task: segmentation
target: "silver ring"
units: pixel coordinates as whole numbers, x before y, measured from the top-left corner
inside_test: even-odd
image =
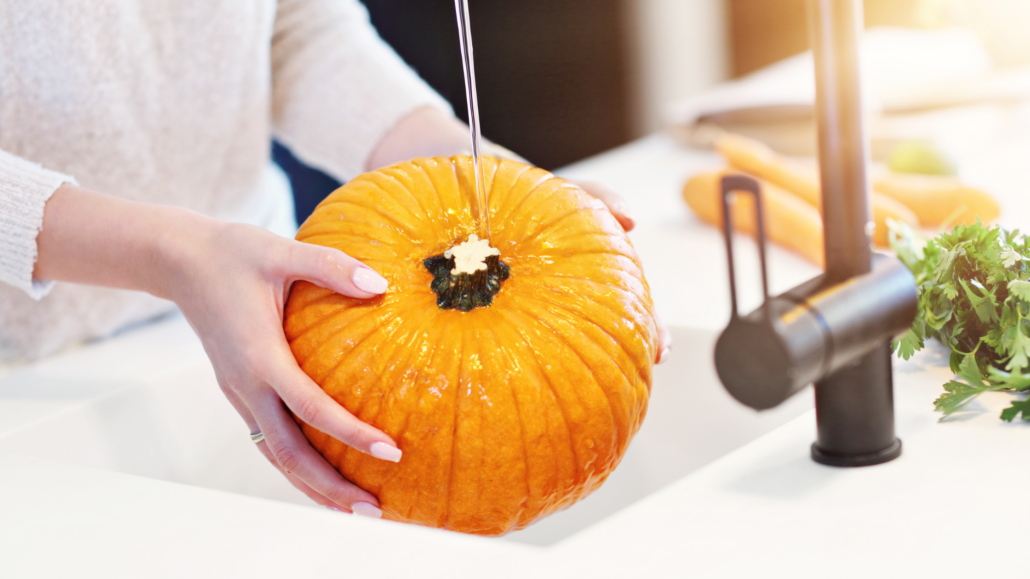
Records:
[[[260,431],[250,434],[250,439],[251,437],[252,442],[256,444],[261,442],[265,439],[264,434]]]

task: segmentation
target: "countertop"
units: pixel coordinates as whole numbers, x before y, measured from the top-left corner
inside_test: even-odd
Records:
[[[1030,473],[1030,424],[1004,424],[997,417],[1006,395],[985,396],[962,415],[940,423],[931,403],[951,376],[943,348],[934,344],[908,362],[895,361],[897,431],[905,446],[903,457],[888,464],[858,469],[838,469],[815,464],[807,457],[814,434],[814,413],[801,406],[779,427],[668,484],[569,537],[545,547],[475,537],[338,514],[304,506],[176,483],[159,461],[140,468],[145,477],[81,465],[117,461],[114,456],[79,457],[78,452],[100,452],[79,435],[120,440],[133,433],[98,425],[99,415],[72,411],[99,402],[115,413],[121,405],[165,405],[202,413],[208,401],[155,395],[139,378],[212,381],[201,347],[182,319],[174,317],[108,341],[80,348],[0,377],[0,577],[354,576],[358,577],[691,576],[889,577],[1020,575],[1025,567],[1020,551],[1030,534],[1020,499]],[[659,313],[689,341],[672,351],[675,358],[711,356],[685,348],[705,349],[728,317],[725,259],[720,233],[690,217],[678,194],[688,175],[720,161],[712,153],[683,148],[666,136],[654,135],[565,169],[560,175],[602,181],[630,200],[640,227],[631,237],[643,260]],[[1020,176],[998,177],[999,163],[1028,157],[1008,153],[964,163],[973,179],[996,180],[1008,225],[1018,225],[1027,205]],[[800,258],[774,247],[769,253],[773,292],[788,288],[817,272]],[[757,305],[757,267],[749,240],[741,239],[740,282],[745,304]],[[681,386],[689,403],[689,388],[716,388],[703,376]],[[158,445],[174,458],[177,442],[164,439]],[[241,449],[249,444],[239,424],[221,426],[239,433]],[[811,390],[797,395],[810,408]],[[250,450],[245,460],[263,460]]]

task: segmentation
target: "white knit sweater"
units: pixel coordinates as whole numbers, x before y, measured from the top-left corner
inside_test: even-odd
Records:
[[[450,110],[376,35],[361,4],[351,0],[0,0],[0,361],[36,358],[82,340],[104,336],[126,325],[159,315],[174,306],[145,294],[31,279],[46,200],[60,185],[73,179],[86,188],[130,199],[186,207],[223,220],[252,223],[288,232],[292,215],[285,179],[269,166],[270,137],[281,139],[302,159],[344,181],[361,172],[375,144],[402,116],[426,104]]]

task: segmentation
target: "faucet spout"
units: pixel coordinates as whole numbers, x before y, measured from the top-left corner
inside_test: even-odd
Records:
[[[814,461],[833,466],[863,466],[884,463],[901,455],[901,441],[895,436],[890,339],[910,326],[916,314],[917,296],[914,276],[896,259],[873,254],[867,177],[868,154],[860,85],[858,42],[862,26],[862,0],[809,0],[809,20],[816,75],[816,102],[826,265],[825,273],[781,295],[767,299],[759,309],[743,317],[737,312],[728,197],[733,192],[754,194],[758,224],[763,223],[760,185],[747,177],[726,177],[722,184],[724,226],[733,306],[731,321],[717,341],[715,353],[716,370],[726,389],[740,402],[760,410],[776,406],[809,384],[814,383],[818,436],[810,451]],[[759,248],[765,283],[764,237],[759,226]]]

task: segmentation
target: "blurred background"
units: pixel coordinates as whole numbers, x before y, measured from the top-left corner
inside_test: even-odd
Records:
[[[486,137],[513,150],[542,167],[552,170],[671,125],[669,104],[687,100],[724,81],[745,76],[807,49],[806,0],[473,0],[470,4],[483,132]],[[926,30],[962,27],[979,39],[997,68],[1025,67],[1030,61],[1030,0],[865,0],[866,27],[894,26]],[[457,115],[465,120],[466,110],[453,0],[363,0],[380,35],[431,85],[450,101]],[[297,219],[301,223],[320,200],[338,185],[332,178],[303,166],[278,144],[272,154],[292,178],[297,199]]]

